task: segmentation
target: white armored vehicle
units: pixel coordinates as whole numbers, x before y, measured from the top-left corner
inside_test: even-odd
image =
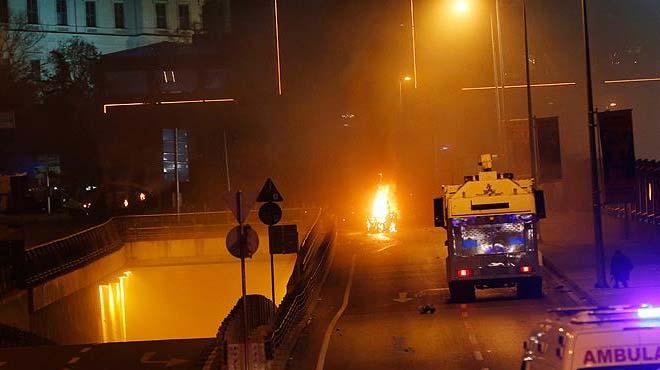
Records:
[[[537,221],[545,216],[544,200],[542,191],[535,191],[533,180],[514,180],[513,175],[509,173],[500,174],[492,170],[492,155],[485,154],[481,156],[481,170],[477,176],[466,176],[463,184],[443,186],[443,194],[434,200],[435,227],[445,227],[447,235],[448,256],[446,260],[447,276],[451,298],[455,301],[470,301],[475,299],[475,287],[479,289],[516,286],[519,297],[542,297],[542,280],[539,269],[537,242]]]

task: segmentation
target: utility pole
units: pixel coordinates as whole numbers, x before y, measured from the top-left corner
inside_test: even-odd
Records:
[[[527,1],[523,0],[523,14],[524,28],[525,50],[526,85],[527,101],[528,121],[530,152],[530,156],[531,176],[533,179],[537,179],[537,169],[536,142],[535,127],[533,113],[531,89],[529,58],[529,44],[527,14]]]
[[[225,163],[226,175],[227,187],[227,191],[230,192],[231,190],[230,174],[229,169],[228,145],[226,130],[227,129],[223,130],[224,145]]]
[[[605,260],[604,245],[602,231],[602,224],[600,190],[596,141],[596,127],[593,94],[590,55],[590,50],[588,26],[588,17],[586,0],[581,0],[583,21],[583,34],[585,45],[586,79],[586,89],[588,104],[588,119],[589,139],[592,191],[593,224],[595,247],[596,277],[595,288],[608,288],[605,269]]]
[[[175,197],[176,207],[176,213],[179,214],[180,212],[181,201],[180,200],[180,187],[179,168],[178,166],[179,162],[179,153],[178,146],[179,142],[178,137],[178,128],[174,128],[174,152],[175,156],[174,165],[176,193]]]

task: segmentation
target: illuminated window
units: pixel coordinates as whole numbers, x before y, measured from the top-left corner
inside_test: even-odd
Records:
[[[116,2],[118,3],[114,3],[114,10],[115,28],[125,28],[124,13],[124,4],[120,2]]]
[[[156,26],[157,28],[166,29],[167,27],[166,5],[165,3],[157,3],[155,4],[156,16]]]
[[[178,154],[178,161],[176,161],[178,169],[179,179],[180,182],[189,182],[189,168],[188,145],[188,132],[185,130],[177,129],[175,134],[175,129],[162,129],[163,149],[163,173],[165,181],[175,181],[175,160]],[[178,143],[175,148],[175,141]],[[176,135],[178,140],[174,139]],[[178,153],[176,151],[178,147]]]
[[[190,25],[189,6],[188,4],[179,4],[178,6],[179,28],[183,30],[188,30],[190,29]]]
[[[27,22],[30,24],[38,24],[39,22],[38,5],[37,0],[27,0],[27,6],[26,10]]]
[[[9,17],[8,0],[0,0],[0,23],[8,23]]]
[[[57,22],[58,25],[67,25],[68,23],[67,10],[67,5],[66,0],[56,0]]]
[[[93,1],[86,1],[85,3],[86,15],[86,23],[87,27],[96,27],[96,3]]]

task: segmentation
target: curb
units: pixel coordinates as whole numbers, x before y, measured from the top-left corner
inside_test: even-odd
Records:
[[[578,284],[568,277],[553,263],[543,253],[542,258],[543,266],[550,272],[558,277],[575,292],[576,292],[578,296],[577,298],[583,301],[586,301],[590,305],[595,306],[599,306],[599,304],[588,292],[581,288]],[[576,302],[576,304],[580,305],[580,302]]]

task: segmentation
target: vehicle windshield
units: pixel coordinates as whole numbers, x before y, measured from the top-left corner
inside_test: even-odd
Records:
[[[512,216],[498,216],[496,217],[475,217],[457,220],[453,220],[452,226],[454,230],[455,249],[457,254],[463,256],[468,256],[492,254],[502,254],[523,252],[533,236],[533,232],[531,220],[526,220],[520,217]]]

